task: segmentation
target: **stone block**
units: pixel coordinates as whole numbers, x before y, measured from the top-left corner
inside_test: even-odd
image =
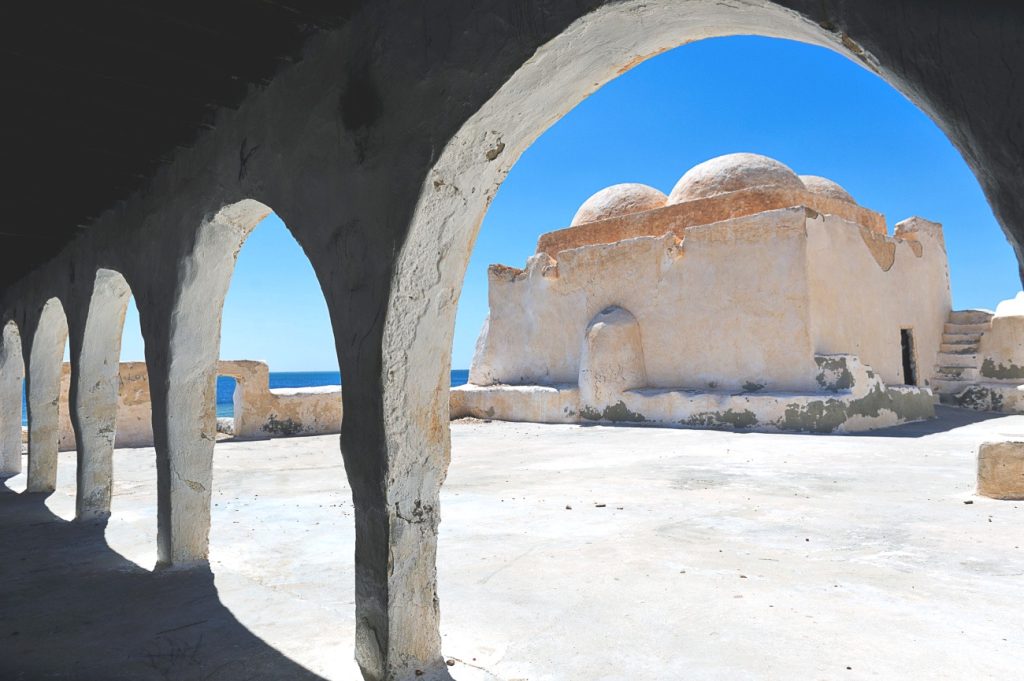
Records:
[[[1024,500],[1024,442],[991,442],[980,445],[978,457],[978,494],[997,499]]]

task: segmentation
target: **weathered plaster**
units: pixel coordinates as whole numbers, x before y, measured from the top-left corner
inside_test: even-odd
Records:
[[[77,348],[77,361],[72,365],[65,365],[64,377],[71,379],[61,388],[60,421],[72,424],[78,453],[76,515],[79,520],[102,519],[109,516],[112,481],[112,460],[120,394],[119,360],[122,330],[131,291],[122,275],[109,269],[100,269],[96,274],[81,343]],[[62,431],[58,440],[64,440]],[[67,409],[72,403],[75,409]]]
[[[490,313],[479,338],[469,381],[479,385],[500,384],[547,385],[579,381],[586,414],[600,413],[616,401],[590,396],[603,381],[619,381],[611,375],[628,364],[634,387],[748,389],[752,386],[785,391],[815,390],[815,355],[853,352],[892,385],[904,383],[900,329],[911,329],[920,368],[916,380],[924,386],[930,382],[950,306],[948,271],[940,226],[916,218],[901,224],[900,234],[913,234],[913,242],[870,231],[873,241],[891,247],[891,257],[883,266],[864,237],[865,226],[798,205],[672,230],[658,237],[636,237],[609,244],[592,244],[562,251],[557,261],[544,252],[529,258],[525,270],[492,265],[489,278]],[[594,356],[589,342],[579,343],[605,307],[626,310],[636,325],[635,333],[610,344],[602,381],[591,381],[582,359]],[[636,220],[665,226],[658,213],[688,205],[684,203],[643,213]],[[727,198],[751,189],[715,195],[727,207]],[[610,394],[622,392],[616,382]]]
[[[802,392],[692,389],[627,388],[617,392],[608,391],[599,407],[587,405],[582,400],[582,390],[572,386],[477,386],[470,384],[452,389],[452,418],[470,416],[503,420],[554,423],[597,422],[753,430],[829,433],[856,432],[934,417],[934,398],[930,390],[907,386],[887,386],[874,371],[850,355],[815,356],[819,369],[816,377],[817,389]]]
[[[19,331],[15,321],[8,321],[4,324],[0,338],[0,476],[14,475],[21,472],[22,464],[22,393],[25,370]]]
[[[55,490],[58,446],[59,410],[59,396],[62,361],[68,334],[68,325],[60,299],[50,298],[39,312],[33,336],[29,348],[29,369],[25,382],[28,425],[28,476],[27,491],[35,493],[49,493]]]

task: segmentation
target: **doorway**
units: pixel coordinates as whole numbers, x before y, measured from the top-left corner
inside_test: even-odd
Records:
[[[903,374],[905,385],[917,385],[914,346],[912,329],[906,328],[900,329]]]

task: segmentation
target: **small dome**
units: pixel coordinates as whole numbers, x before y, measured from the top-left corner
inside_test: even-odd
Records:
[[[623,183],[605,188],[588,198],[580,207],[573,218],[570,227],[582,224],[663,207],[668,199],[661,191],[646,185],[634,183]]]
[[[796,189],[804,190],[803,183],[792,170],[780,162],[762,155],[747,153],[734,153],[710,159],[692,168],[683,175],[673,189],[669,197],[668,204],[674,204],[709,197],[728,192],[755,187]]]
[[[827,178],[811,175],[802,175],[798,177],[804,184],[808,191],[830,198],[846,201],[852,203],[856,203],[852,196],[839,184]]]

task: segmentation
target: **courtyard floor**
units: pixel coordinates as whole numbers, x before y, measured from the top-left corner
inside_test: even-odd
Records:
[[[1024,439],[1024,416],[984,415],[941,407],[935,421],[857,436],[747,434],[694,430],[466,422],[452,423],[452,461],[443,493],[438,568],[444,654],[457,681],[493,680],[988,679],[1020,679],[1024,663],[1024,504],[974,497],[976,450],[982,441]],[[23,494],[24,474],[0,484],[0,678],[101,680],[354,679],[353,516],[336,436],[216,444],[210,572],[151,571],[155,561],[156,505],[153,449],[117,450],[112,518],[106,527],[73,523],[75,454],[61,454],[58,491],[48,497]]]

